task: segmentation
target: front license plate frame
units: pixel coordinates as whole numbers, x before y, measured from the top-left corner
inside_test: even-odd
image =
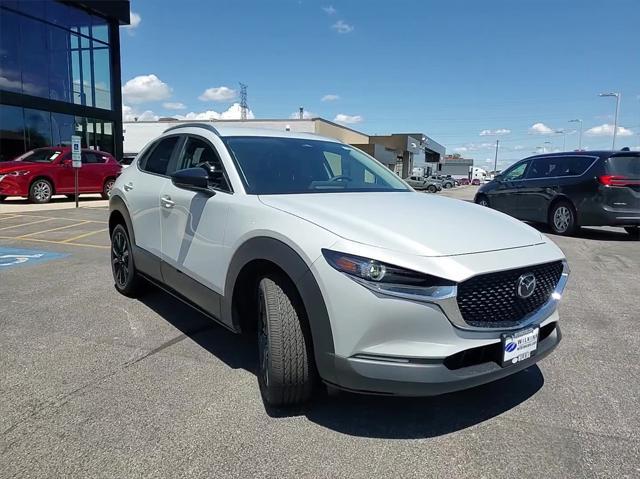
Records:
[[[535,355],[537,353],[539,337],[539,327],[530,328],[512,333],[505,333],[501,335],[502,354],[501,367],[507,367],[512,366]]]

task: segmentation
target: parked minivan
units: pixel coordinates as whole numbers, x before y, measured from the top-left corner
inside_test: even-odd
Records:
[[[640,152],[620,151],[593,151],[589,152],[569,152],[540,155],[527,158],[516,163],[494,179],[480,188],[475,197],[475,203],[493,208],[525,221],[547,223],[555,234],[568,235],[573,233],[581,226],[619,226],[635,237],[640,237]]]

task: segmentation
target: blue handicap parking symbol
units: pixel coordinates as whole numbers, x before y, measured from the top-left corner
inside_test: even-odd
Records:
[[[18,266],[31,265],[57,259],[68,256],[68,254],[50,252],[37,250],[0,247],[0,272],[6,269]]]

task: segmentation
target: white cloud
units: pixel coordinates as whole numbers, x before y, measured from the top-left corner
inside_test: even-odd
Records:
[[[142,20],[140,15],[139,14],[132,11],[130,11],[130,24],[128,25],[123,25],[122,28],[124,28],[130,35],[134,35],[134,30],[139,26]]]
[[[123,121],[157,121],[159,117],[152,110],[147,110],[140,112],[131,107],[127,105],[123,104],[122,106],[123,116]]]
[[[608,124],[606,123],[589,129],[584,133],[590,136],[613,136],[614,129],[614,125]],[[617,136],[624,137],[629,136],[633,136],[634,132],[628,129],[618,125],[617,132]]]
[[[127,81],[122,88],[122,93],[123,97],[126,102],[136,104],[164,100],[171,96],[172,90],[167,84],[163,82],[154,74],[148,75],[141,75]]]
[[[236,90],[224,86],[214,87],[206,89],[198,98],[202,101],[212,101],[221,102],[233,100],[237,95]]]
[[[467,147],[461,146],[463,147],[458,147],[454,148],[454,151],[459,152],[465,152],[469,151]]]
[[[516,151],[520,151],[524,149],[525,147],[521,145],[517,145],[513,147],[513,150]]]
[[[208,110],[204,112],[190,112],[185,115],[175,115],[177,119],[186,120],[203,120],[207,121],[212,120],[222,120],[241,119],[241,108],[239,103],[235,103],[225,111],[221,113],[212,110]],[[256,119],[254,114],[249,108],[247,111],[247,119]]]
[[[321,99],[321,101],[325,102],[330,101],[335,101],[341,98],[340,97],[340,96],[336,94],[325,94]]]
[[[536,134],[540,134],[545,135],[554,133],[554,130],[548,126],[543,123],[538,122],[532,125],[529,129],[530,133]]]
[[[347,124],[353,124],[360,123],[365,119],[360,115],[350,115],[339,113],[341,114],[337,114],[333,121],[336,122]]]
[[[342,20],[338,20],[335,24],[333,24],[331,28],[332,28],[341,34],[344,34],[352,32],[354,30],[354,26],[347,23]]]
[[[327,6],[321,8],[329,15],[333,15],[336,13],[336,9],[331,5]]]
[[[304,110],[303,113],[303,119],[308,119],[320,117],[317,113]],[[291,119],[299,119],[299,111],[298,111],[291,113],[289,117]]]
[[[170,110],[182,110],[186,109],[186,105],[184,103],[180,102],[167,102],[163,103],[163,108]]]
[[[500,128],[500,129],[493,130],[489,129],[482,130],[479,135],[482,136],[496,136],[510,134],[512,130],[504,128]]]

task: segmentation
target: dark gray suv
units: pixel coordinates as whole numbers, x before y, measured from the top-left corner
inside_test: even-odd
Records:
[[[620,151],[593,151],[589,152],[571,152],[541,155],[527,158],[516,163],[494,179],[480,188],[475,197],[476,203],[493,208],[525,221],[547,223],[555,234],[570,235],[581,226],[620,226],[636,238],[640,237],[640,152]]]

